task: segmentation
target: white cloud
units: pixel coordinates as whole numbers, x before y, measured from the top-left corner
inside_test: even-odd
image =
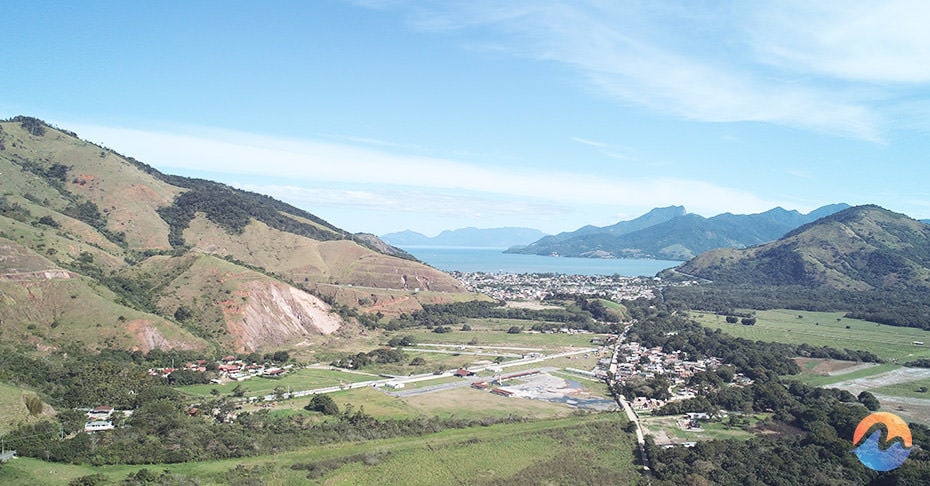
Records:
[[[884,83],[930,83],[930,28],[926,25],[930,14],[930,3],[922,0],[890,0],[867,2],[832,1],[801,1],[754,4],[751,14],[752,23],[749,29],[760,52],[773,61],[791,69],[822,74],[836,78]]]
[[[279,195],[290,194],[286,199],[326,204],[360,208],[394,208],[399,211],[496,212],[553,214],[578,206],[602,206],[646,208],[674,203],[685,205],[694,212],[711,215],[726,211],[762,211],[779,204],[744,191],[720,186],[709,182],[671,178],[625,179],[611,173],[590,174],[547,170],[518,170],[492,166],[481,166],[448,159],[412,156],[345,144],[276,138],[245,133],[202,129],[188,130],[183,134],[66,123],[84,137],[114,145],[115,149],[166,171],[179,169],[224,175],[223,180],[235,180],[245,187],[265,187]],[[270,176],[289,183],[273,185],[250,181],[249,176],[266,179]]]
[[[925,24],[930,12],[930,4],[915,0],[856,3],[835,1],[819,2],[783,2],[741,5],[689,4],[541,0],[503,2],[475,0],[464,2],[382,4],[383,8],[404,9],[413,27],[443,33],[481,32],[474,45],[517,56],[557,63],[574,68],[590,87],[613,99],[685,119],[714,122],[765,122],[881,143],[894,116],[883,112],[883,104],[897,97],[907,98],[907,94],[873,84],[886,81],[924,83],[930,80],[930,31]]]

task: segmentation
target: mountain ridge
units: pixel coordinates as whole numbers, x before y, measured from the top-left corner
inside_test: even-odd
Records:
[[[679,272],[718,282],[732,284],[744,283],[762,285],[797,285],[815,288],[825,286],[844,290],[903,289],[930,288],[930,227],[905,215],[893,212],[875,205],[862,205],[840,211],[794,229],[775,241],[744,249],[718,249],[703,254],[675,268]]]
[[[356,326],[373,297],[407,292],[408,281],[415,281],[424,292],[403,299],[391,312],[407,312],[420,309],[419,300],[441,301],[446,293],[464,292],[459,282],[370,234],[347,232],[312,214],[264,195],[240,190],[216,182],[163,174],[152,167],[28,116],[0,121],[0,296],[0,339],[24,343],[36,351],[58,349],[76,343],[87,349],[213,348],[246,351],[272,347],[308,347],[325,341],[331,333]],[[45,302],[37,311],[32,302]],[[352,292],[338,291],[351,286]]]
[[[686,211],[680,206],[657,208],[636,219],[601,228],[586,226],[576,231],[542,239],[524,248],[511,248],[507,252],[579,257],[616,258],[648,258],[686,261],[703,252],[720,247],[746,247],[774,240],[792,229],[826,215],[850,207],[843,203],[824,206],[806,214],[777,207],[762,213],[745,215],[726,213],[707,218]]]

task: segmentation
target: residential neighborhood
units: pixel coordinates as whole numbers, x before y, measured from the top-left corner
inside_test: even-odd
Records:
[[[661,280],[656,277],[631,277],[616,275],[571,275],[542,273],[524,274],[469,272],[451,272],[471,292],[482,293],[499,300],[514,301],[539,301],[555,295],[564,294],[587,295],[602,295],[616,302],[641,298],[654,298]]]

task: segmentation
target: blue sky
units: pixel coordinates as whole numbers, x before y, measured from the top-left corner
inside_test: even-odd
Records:
[[[351,231],[383,233],[410,229],[430,235],[461,227],[527,226],[552,233],[633,218],[656,206],[681,205],[701,215],[760,212],[776,206],[805,212],[829,203],[875,204],[919,218],[930,218],[930,28],[930,4],[919,1],[846,2],[785,2],[445,1],[316,1],[23,2],[4,10],[0,116],[33,115],[168,172],[208,178],[278,197]]]

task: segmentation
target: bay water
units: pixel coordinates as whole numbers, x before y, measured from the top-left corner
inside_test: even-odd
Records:
[[[571,275],[610,275],[633,276],[653,276],[663,270],[683,263],[678,261],[641,259],[604,259],[560,257],[503,253],[504,249],[492,248],[446,247],[406,246],[401,248],[431,266],[444,271],[499,273],[549,273]]]

